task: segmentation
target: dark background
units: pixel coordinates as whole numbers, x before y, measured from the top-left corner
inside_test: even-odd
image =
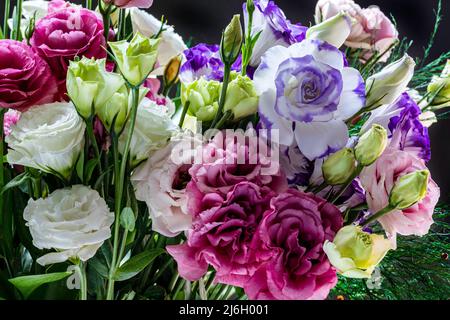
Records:
[[[231,18],[233,14],[241,12],[243,0],[154,0],[154,5],[148,10],[158,18],[163,15],[167,18],[170,24],[175,26],[178,33],[182,35],[185,41],[191,39],[195,43],[202,42],[219,43],[221,32]],[[437,7],[437,0],[355,0],[361,7],[367,7],[371,5],[378,5],[387,14],[391,13],[395,18],[398,24],[400,37],[405,36],[415,41],[409,53],[412,57],[421,56],[426,45],[433,27],[435,18],[433,10]],[[433,125],[429,130],[431,139],[432,151],[432,159],[428,165],[435,180],[441,188],[442,193],[441,200],[450,201],[450,120],[448,119]],[[293,22],[300,22],[307,27],[314,19],[315,0],[274,0],[284,10],[288,18]],[[450,50],[450,0],[443,0],[443,9],[444,19],[431,54],[431,58],[435,58],[442,53]],[[3,14],[4,0],[0,0],[0,18]],[[78,3],[85,3],[81,0],[71,2]]]

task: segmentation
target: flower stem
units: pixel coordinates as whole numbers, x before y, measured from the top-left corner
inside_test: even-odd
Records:
[[[2,108],[0,111],[0,136],[1,140],[0,145],[0,190],[3,189],[5,183],[4,178],[4,129],[3,125],[4,121],[4,115],[6,111],[7,110]],[[3,215],[3,213],[4,193],[3,192],[0,196],[0,214]]]
[[[219,102],[219,106],[215,117],[211,125],[212,128],[215,128],[220,119],[222,118],[223,114],[223,110],[225,103],[227,90],[230,78],[231,69],[231,65],[228,63],[226,63],[224,69],[224,76],[221,94]]]
[[[358,166],[353,174],[344,185],[336,194],[330,202],[333,204],[340,198],[351,184],[356,177],[360,174],[364,167],[359,165]]]
[[[15,40],[20,41],[22,37],[21,30],[22,7],[23,1],[23,0],[18,0],[17,3],[17,5],[15,9],[16,16],[15,17],[15,24],[13,27],[12,34],[12,38]]]
[[[185,118],[190,105],[190,101],[187,101],[184,106],[182,112],[181,117],[179,123],[179,127],[182,128],[184,123]]]
[[[4,13],[3,30],[4,38],[7,39],[8,37],[8,20],[10,12],[10,0],[5,0],[5,9]]]
[[[78,274],[80,281],[80,300],[87,300],[87,285],[86,268],[86,264],[82,263],[84,262],[79,262],[76,266],[75,270]]]
[[[130,118],[130,124],[127,138],[123,152],[120,168],[118,167],[119,163],[118,158],[118,138],[113,134],[114,146],[115,186],[115,222],[114,229],[113,252],[112,260],[109,274],[107,296],[107,300],[112,300],[114,296],[114,276],[119,263],[118,259],[120,222],[120,215],[122,208],[122,203],[125,173],[130,149],[131,141],[136,121],[137,112],[139,101],[139,87],[131,87],[132,97],[132,108]]]
[[[105,46],[106,50],[108,47],[109,33],[110,25],[111,5],[109,4],[106,5],[106,8],[103,7],[102,2],[103,1],[99,1],[99,9],[101,14],[102,14],[104,30]]]
[[[99,166],[100,172],[102,172],[102,168],[101,157],[98,145],[95,136],[93,128],[93,122],[94,120],[92,116],[90,120],[89,118],[86,122],[86,127],[89,139],[94,149],[95,154],[97,161],[97,165]]]
[[[396,209],[396,208],[390,205],[387,205],[387,206],[374,214],[365,221],[362,226],[366,226],[375,221],[384,215]]]

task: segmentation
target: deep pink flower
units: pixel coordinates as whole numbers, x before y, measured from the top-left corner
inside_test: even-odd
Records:
[[[16,124],[19,120],[20,118],[21,112],[18,111],[13,109],[9,109],[4,115],[4,121],[3,125],[4,135],[7,136],[11,133],[12,129],[11,127]]]
[[[392,148],[388,148],[376,162],[363,170],[360,176],[361,182],[366,192],[367,203],[371,212],[374,213],[384,208],[388,205],[390,192],[397,180],[404,175],[419,170],[424,170],[426,167],[423,160],[417,158],[409,152]],[[422,236],[427,234],[433,222],[432,216],[440,195],[440,190],[434,181],[430,178],[428,185],[428,192],[424,199],[410,208],[403,210],[396,210],[382,217],[378,220],[395,244],[396,234]]]
[[[342,226],[343,220],[339,208],[312,194],[291,189],[271,200],[271,210],[266,212],[256,233],[254,241],[259,244],[253,249],[259,252],[269,252],[273,255],[267,262],[263,262],[243,288],[250,299],[305,300],[325,299],[330,291],[337,283],[337,275],[323,250],[323,244],[326,240],[333,241],[335,235]]]
[[[80,57],[84,56],[90,58],[94,57],[98,59],[106,57],[105,44],[105,40],[103,34],[103,25],[101,17],[94,12],[86,9],[75,7],[68,7],[51,13],[37,22],[34,33],[30,41],[31,46],[36,49],[40,56],[47,61],[58,81],[60,95],[64,98],[66,93],[65,82],[69,61],[73,60],[76,56]]]
[[[264,139],[239,131],[227,130],[218,133],[210,143],[202,148],[202,163],[193,165],[189,172],[192,178],[191,182],[188,184],[187,189],[190,194],[189,208],[194,215],[198,210],[198,201],[204,194],[211,193],[217,193],[224,196],[237,184],[241,182],[252,182],[259,186],[268,186],[276,192],[282,192],[287,190],[287,180],[280,168],[277,157],[272,159],[270,148],[263,150],[267,143]]]
[[[142,8],[149,8],[153,4],[153,0],[102,0],[106,3],[113,4],[118,7],[123,8],[129,8],[133,7]]]
[[[48,12],[49,14],[57,11],[62,9],[70,7],[71,5],[70,3],[63,0],[53,0],[48,3]]]
[[[262,255],[255,255],[251,248],[254,233],[260,222],[264,212],[269,208],[270,199],[275,195],[268,187],[260,187],[250,182],[243,182],[236,185],[233,190],[228,193],[226,200],[216,193],[207,194],[201,200],[202,206],[205,210],[198,214],[194,219],[192,229],[188,231],[187,242],[181,245],[168,246],[167,249],[177,262],[180,275],[184,278],[191,281],[197,280],[207,272],[208,265],[213,266],[216,271],[215,281],[222,283],[243,287],[259,265],[259,260],[263,260],[269,252],[261,252]]]
[[[11,40],[0,40],[0,107],[14,109],[22,112],[33,106],[54,102],[56,101],[55,96],[57,92],[56,80],[53,76],[48,64],[40,57],[28,46],[24,43]]]

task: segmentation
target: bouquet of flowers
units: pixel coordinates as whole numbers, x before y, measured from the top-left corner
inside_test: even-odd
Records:
[[[0,297],[6,299],[50,298],[69,299],[306,299],[326,299],[334,287],[351,279],[373,279],[386,258],[401,248],[404,236],[424,236],[429,232],[440,193],[426,166],[431,156],[428,129],[450,104],[450,52],[443,53],[437,60],[427,62],[431,44],[422,59],[413,59],[406,53],[411,43],[399,37],[395,24],[377,7],[362,8],[352,0],[318,0],[314,24],[310,27],[291,22],[273,0],[247,0],[242,7],[243,15],[235,15],[222,34],[220,44],[199,44],[188,47],[172,26],[146,12],[153,0],[105,0],[81,5],[59,0],[6,1],[6,12],[0,35],[0,116],[3,123],[0,174]]]

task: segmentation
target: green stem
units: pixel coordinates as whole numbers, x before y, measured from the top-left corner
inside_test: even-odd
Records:
[[[362,166],[358,166],[353,174],[344,185],[333,198],[330,202],[333,204],[340,198],[351,184],[356,177],[360,174],[364,167]]]
[[[86,8],[90,10],[92,10],[92,0],[86,0]]]
[[[75,269],[79,276],[80,282],[80,300],[87,300],[87,285],[86,268],[86,264],[82,262],[80,262],[80,263],[76,265],[76,269]]]
[[[244,57],[241,75],[244,76],[247,74],[247,68],[250,61],[253,49],[252,46],[252,38],[251,34],[253,23],[253,13],[255,12],[248,12],[249,16],[248,24],[247,35],[243,49],[243,59]]]
[[[106,5],[106,8],[104,8],[101,1],[99,3],[99,8],[102,15],[104,30],[105,45],[106,49],[108,48],[109,34],[110,25],[111,5],[109,4]]]
[[[21,24],[22,12],[22,8],[23,0],[18,0],[17,3],[16,11],[16,15],[15,19],[16,23],[13,27],[14,28],[13,33],[13,37],[11,37],[15,40],[20,41],[22,37],[21,30]]]
[[[119,263],[118,258],[118,249],[120,222],[120,215],[122,208],[122,202],[124,186],[124,181],[128,158],[133,134],[136,121],[137,112],[139,101],[139,87],[131,87],[132,97],[132,108],[130,118],[130,124],[120,166],[120,171],[118,171],[118,138],[113,134],[115,159],[114,163],[115,167],[115,174],[116,178],[115,183],[115,224],[114,229],[113,252],[112,260],[109,274],[107,296],[107,300],[112,300],[114,295],[114,276]]]
[[[5,8],[4,15],[3,28],[4,38],[7,39],[8,37],[8,28],[9,28],[8,24],[8,20],[10,12],[10,0],[5,0]]]
[[[86,127],[89,139],[94,149],[95,154],[97,161],[98,167],[99,165],[100,172],[102,172],[102,167],[100,151],[95,136],[93,128],[93,123],[94,119],[93,118],[86,120]]]
[[[117,40],[119,41],[125,39],[125,34],[126,16],[126,9],[120,9],[119,13],[118,28]]]
[[[224,76],[221,94],[219,102],[219,106],[215,117],[211,125],[212,128],[215,128],[217,123],[222,118],[223,114],[223,110],[225,103],[227,90],[230,78],[231,69],[231,65],[227,63],[226,62],[224,69]]]
[[[223,127],[227,121],[232,118],[233,115],[231,110],[227,110],[223,116],[213,128],[217,129],[221,129],[222,125]]]
[[[365,221],[362,226],[366,226],[375,221],[384,215],[387,214],[396,209],[396,208],[389,205],[387,206],[376,213],[374,214]]]
[[[3,128],[4,116],[6,109],[2,108],[0,111],[0,136],[1,140],[0,145],[0,190],[4,188],[5,183],[4,174],[4,132]],[[0,197],[0,212],[2,216],[3,214],[4,192]]]
[[[179,122],[179,126],[181,129],[184,123],[185,118],[190,105],[190,101],[187,101],[184,106],[182,112],[181,117]]]

